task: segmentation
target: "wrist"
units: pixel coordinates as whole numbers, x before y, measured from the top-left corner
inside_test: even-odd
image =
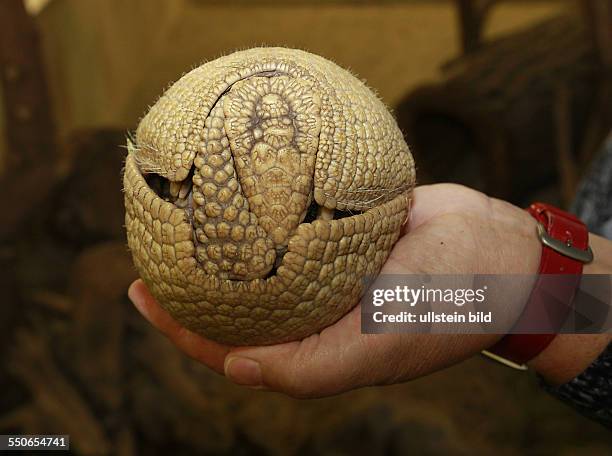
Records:
[[[542,249],[542,245],[536,234],[536,220],[525,210],[503,201],[491,198],[491,217],[495,222],[493,226],[497,227],[499,240],[498,244],[499,248],[496,252],[492,270],[499,273],[516,274],[537,274],[540,265]],[[502,271],[497,271],[499,264],[505,265]]]
[[[496,231],[498,248],[494,250],[489,273],[504,274],[519,274],[524,276],[526,280],[517,280],[517,287],[511,297],[506,293],[500,303],[505,310],[498,318],[503,316],[504,324],[508,330],[519,320],[524,311],[535,284],[541,260],[542,250],[542,245],[537,236],[536,226],[537,222],[527,211],[504,201],[491,198],[491,213],[492,225]],[[500,333],[487,347],[488,348],[503,337]]]
[[[612,341],[612,334],[559,334],[545,350],[528,363],[529,367],[535,371],[551,385],[561,385],[576,377],[598,358]]]
[[[583,272],[585,274],[612,274],[612,241],[590,233],[589,238],[590,245],[595,257],[592,262],[585,265]]]
[[[527,364],[541,375],[550,384],[557,385],[565,383],[583,372],[606,348],[612,341],[612,334],[559,334],[546,349]],[[596,235],[590,234],[589,238],[594,257],[594,261],[584,266],[583,274],[612,274],[612,241],[608,240]]]
[[[585,225],[574,216],[552,206],[542,203],[534,203],[526,210],[537,222],[537,238],[545,246],[541,251],[541,258],[535,287],[532,291],[527,304],[512,329],[513,333],[505,336],[490,349],[482,353],[508,365],[516,368],[534,360],[547,349],[556,338],[555,334],[571,312],[571,307],[577,291],[584,264],[593,261],[593,256],[589,244],[589,234]],[[531,329],[535,325],[548,324],[547,328],[535,334]],[[566,277],[560,282],[554,278],[557,273]],[[580,352],[580,356],[588,355]]]

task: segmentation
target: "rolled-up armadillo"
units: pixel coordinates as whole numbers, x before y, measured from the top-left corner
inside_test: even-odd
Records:
[[[211,339],[231,345],[271,344],[304,338],[337,321],[355,305],[365,290],[364,277],[378,275],[408,215],[408,206],[415,180],[414,162],[401,133],[384,104],[359,80],[327,59],[303,51],[281,48],[256,48],[227,55],[192,70],[171,86],[140,121],[134,142],[129,141],[124,177],[127,238],[137,270],[162,307],[185,327]]]

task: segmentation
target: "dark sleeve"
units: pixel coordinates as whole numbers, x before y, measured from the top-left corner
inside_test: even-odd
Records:
[[[607,348],[584,372],[565,384],[558,387],[549,386],[542,380],[542,387],[556,397],[571,406],[584,415],[612,429],[612,343]],[[602,152],[592,165],[591,170],[581,185],[572,208],[574,213],[586,223],[590,231],[612,240],[612,135],[610,135],[604,146]]]
[[[572,206],[571,211],[579,217],[588,227],[590,231],[612,240],[612,134],[610,134],[601,152],[590,168],[589,172],[579,187],[575,200]]]
[[[593,362],[584,372],[569,382],[558,387],[553,387],[542,381],[543,388],[556,397],[574,408],[579,412],[591,419],[599,422],[612,430],[612,344],[610,344],[600,357]]]

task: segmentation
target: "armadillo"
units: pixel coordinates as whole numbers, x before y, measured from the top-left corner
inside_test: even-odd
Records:
[[[336,322],[358,303],[365,290],[366,278],[378,275],[407,218],[415,177],[414,160],[390,111],[362,81],[329,60],[304,51],[282,48],[256,48],[233,53],[202,65],[184,75],[163,94],[140,121],[134,138],[129,141],[124,176],[127,240],[137,270],[159,304],[184,327],[207,338],[229,345],[263,345],[302,339]]]

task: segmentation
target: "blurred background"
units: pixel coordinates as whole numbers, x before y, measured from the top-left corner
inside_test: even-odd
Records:
[[[395,114],[417,161],[419,183],[454,180],[522,205],[536,198],[566,207],[612,124],[612,1],[370,0],[241,0],[1,0],[0,7],[0,289],[0,434],[70,434],[74,454],[274,454],[520,454],[599,455],[612,453],[611,434],[540,391],[536,376],[515,372],[479,358],[408,384],[366,389],[327,399],[304,401],[237,388],[181,354],[139,316],[126,299],[126,288],[136,276],[124,239],[121,175],[125,138],[167,85],[198,64],[237,49],[261,45],[298,47],[325,56],[365,78]]]

